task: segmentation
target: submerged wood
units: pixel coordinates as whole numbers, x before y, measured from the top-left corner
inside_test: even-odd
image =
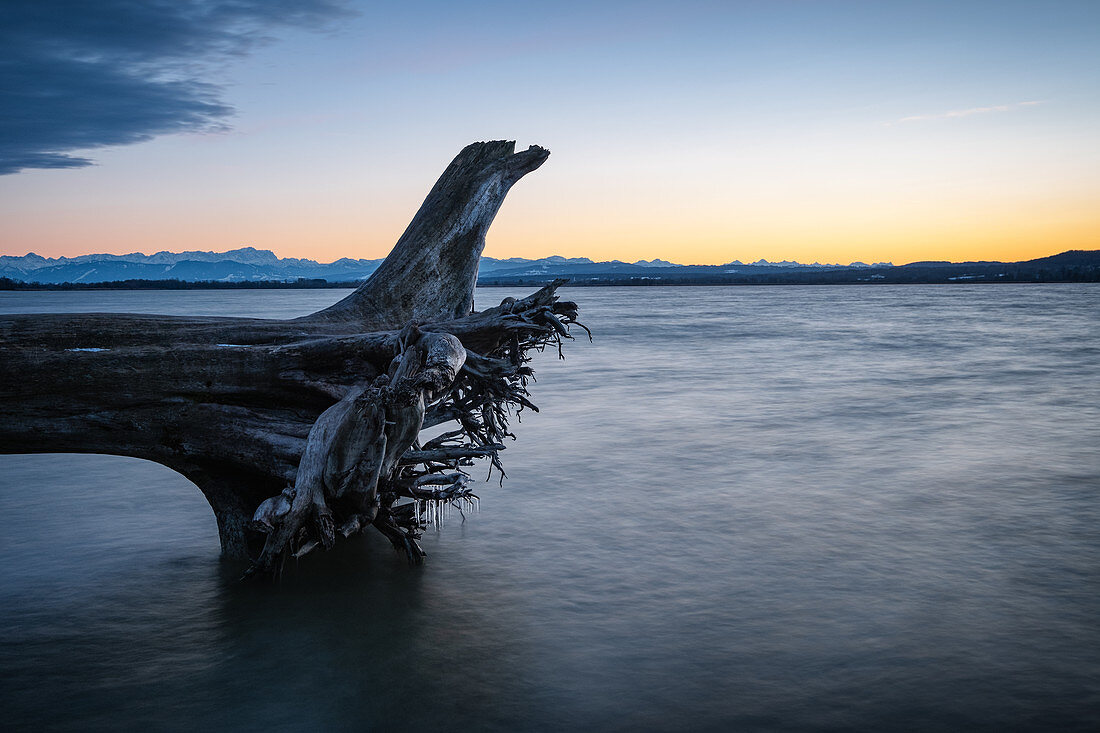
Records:
[[[115,314],[36,314],[0,316],[0,453],[82,452],[133,456],[161,463],[185,475],[201,489],[215,512],[224,556],[252,559],[251,571],[271,574],[289,554],[299,555],[373,526],[414,561],[424,555],[416,541],[424,524],[419,502],[473,501],[461,467],[485,457],[497,468],[510,413],[528,407],[529,351],[560,342],[577,315],[576,305],[557,300],[558,281],[521,300],[507,299],[495,308],[473,312],[473,288],[487,230],[512,184],[544,163],[549,152],[537,146],[516,154],[512,142],[498,141],[468,145],[447,168],[380,269],[345,299],[317,313],[291,320]],[[452,422],[455,428],[422,447],[416,440],[421,428]]]

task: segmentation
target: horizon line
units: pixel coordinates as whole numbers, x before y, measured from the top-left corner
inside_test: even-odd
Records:
[[[570,257],[556,253],[537,257],[501,257],[482,255],[480,259],[503,261],[512,259],[530,262],[553,259],[570,260],[587,260],[594,264],[622,264],[635,265],[666,262],[671,266],[684,267],[711,267],[731,265],[749,266],[758,264],[850,267],[859,265],[871,267],[876,266],[884,267],[899,266],[890,261],[865,262],[861,260],[854,260],[847,263],[822,261],[804,262],[789,259],[771,260],[764,258],[744,261],[738,258],[722,262],[702,263],[678,263],[663,257],[655,257],[650,259],[624,260],[619,259],[595,260],[586,256]],[[212,255],[228,254],[245,250],[270,254],[278,260],[307,260],[322,265],[330,265],[342,260],[365,261],[383,261],[388,255],[380,257],[339,257],[327,263],[307,257],[278,255],[274,250],[247,245],[221,251],[213,250],[188,249],[179,251],[160,249],[149,254],[139,251],[126,252],[120,254],[108,252],[92,252],[76,255],[45,256],[30,250],[24,255],[0,254],[4,258],[21,259],[32,256],[47,260],[70,260],[100,255],[111,257],[124,257],[131,256],[152,257],[160,254],[179,255],[193,252]],[[1071,248],[1023,260],[963,260],[959,264],[971,262],[1022,262],[1074,251],[1084,252],[1099,251],[1095,249]],[[902,264],[911,264],[923,262],[957,262],[953,260],[919,259]]]

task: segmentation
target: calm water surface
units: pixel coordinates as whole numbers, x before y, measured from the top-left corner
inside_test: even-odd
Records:
[[[219,561],[215,521],[197,488],[155,463],[106,456],[0,456],[0,710],[6,727],[39,730],[1003,730],[1090,730],[1100,724],[1100,288],[1088,285],[646,288],[570,289],[597,342],[569,344],[565,363],[542,354],[534,393],[543,413],[526,418],[504,457],[510,480],[483,486],[482,514],[425,534],[426,565],[410,570],[379,535],[303,561],[276,588],[239,586]],[[288,317],[311,312],[344,296],[343,290],[238,292],[0,293],[0,312],[123,311]],[[480,307],[518,291],[479,290]]]

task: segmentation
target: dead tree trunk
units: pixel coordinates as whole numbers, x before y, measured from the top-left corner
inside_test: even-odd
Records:
[[[468,145],[449,165],[384,263],[351,295],[329,308],[295,320],[102,314],[0,316],[0,453],[84,452],[134,456],[164,464],[184,474],[201,489],[215,512],[224,556],[244,558],[262,543],[251,569],[273,573],[288,554],[302,554],[373,525],[414,561],[423,555],[417,543],[422,528],[444,504],[475,502],[462,468],[476,458],[488,458],[497,469],[511,412],[529,408],[527,352],[568,337],[577,315],[575,304],[557,301],[557,281],[522,300],[509,299],[485,311],[473,312],[473,288],[486,232],[511,185],[544,162],[549,151],[536,147],[514,154],[514,143],[500,141]],[[456,428],[423,446],[417,442],[421,429],[449,422]]]

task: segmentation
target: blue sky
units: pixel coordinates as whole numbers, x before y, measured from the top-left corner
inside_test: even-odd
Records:
[[[11,162],[65,154],[95,162],[80,168],[27,168],[0,177],[0,215],[8,223],[0,247],[7,255],[261,246],[288,257],[380,256],[388,250],[444,165],[468,141],[504,138],[551,149],[549,163],[515,188],[491,232],[487,254],[501,256],[563,255],[708,262],[764,258],[814,261],[1020,258],[1097,245],[1100,130],[1100,2],[955,2],[497,3],[190,2],[144,4],[137,18],[115,3],[40,3],[35,24],[9,24],[8,90],[32,89],[42,105],[10,105],[1,152]],[[135,83],[128,98],[126,81],[172,81],[151,91]],[[61,51],[78,46],[80,65]]]

